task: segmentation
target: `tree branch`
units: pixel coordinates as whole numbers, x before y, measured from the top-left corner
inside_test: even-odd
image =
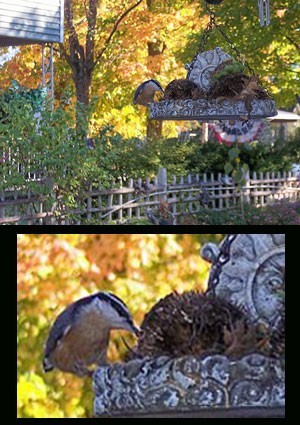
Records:
[[[296,48],[296,49],[300,51],[300,45],[295,42],[290,36],[286,36],[286,39],[290,41]]]
[[[101,58],[108,47],[111,40],[113,36],[114,35],[123,19],[135,8],[144,0],[139,0],[139,1],[125,11],[120,16],[115,22],[113,27],[109,35],[106,40],[105,39],[104,45],[96,57],[94,62],[93,64],[93,68],[94,68]]]
[[[73,13],[72,0],[65,0],[65,24],[69,34],[69,40],[70,54],[68,54],[65,48],[61,45],[61,51],[63,55],[71,67],[73,68],[78,61],[79,63],[79,54],[82,60],[84,60],[84,48],[80,45],[78,37],[74,26],[73,17]]]
[[[93,69],[94,59],[95,37],[95,31],[97,16],[97,0],[89,0],[89,6],[86,10],[86,14],[88,25],[88,27],[86,37],[86,56],[87,64]]]

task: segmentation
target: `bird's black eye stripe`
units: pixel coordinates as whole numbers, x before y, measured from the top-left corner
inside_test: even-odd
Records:
[[[111,293],[107,292],[99,292],[99,293],[95,295],[101,300],[108,302],[118,313],[121,317],[123,317],[127,319],[130,324],[132,321],[130,314],[127,307],[123,301],[115,295]]]

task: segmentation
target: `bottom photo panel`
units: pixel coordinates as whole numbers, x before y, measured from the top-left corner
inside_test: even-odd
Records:
[[[95,417],[144,418],[210,418],[285,417],[285,234],[17,234],[17,418],[91,418]]]

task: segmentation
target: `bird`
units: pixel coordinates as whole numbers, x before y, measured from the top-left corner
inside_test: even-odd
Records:
[[[154,101],[155,92],[160,92],[164,93],[164,91],[162,87],[158,81],[153,79],[152,79],[145,81],[137,87],[137,88],[134,94],[133,104],[138,104],[142,105],[147,106],[152,102]]]
[[[110,332],[113,329],[123,329],[138,335],[139,331],[138,327],[134,323],[132,317],[125,303],[118,297],[112,293],[108,292],[98,292],[92,295],[79,299],[68,306],[58,315],[51,328],[44,347],[43,364],[43,368],[44,372],[48,372],[56,368],[64,372],[72,373],[80,377],[91,376],[94,372],[87,367],[95,363],[100,366],[107,364],[107,351],[109,342]]]
[[[158,225],[160,224],[159,219],[154,215],[153,211],[149,208],[146,210],[146,214],[148,218],[153,224]]]
[[[172,213],[168,213],[170,214],[170,218],[159,217],[159,213],[158,215],[157,213],[158,217],[156,216],[150,208],[149,207],[146,211],[146,214],[151,223],[152,223],[155,225],[173,225],[174,223],[174,218],[175,218]]]

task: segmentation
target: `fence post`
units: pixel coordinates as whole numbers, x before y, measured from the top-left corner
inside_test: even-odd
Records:
[[[158,185],[161,186],[160,192],[161,191],[166,191],[167,189],[167,169],[165,168],[159,168],[158,173]],[[161,195],[160,198],[163,201],[167,201],[167,194],[163,194],[165,195]]]
[[[48,175],[45,180],[44,183],[45,187],[47,190],[47,192],[51,194],[50,196],[50,200],[46,200],[43,205],[43,211],[47,213],[50,212],[54,212],[59,208],[57,208],[59,201],[54,191],[55,181],[53,177]],[[48,225],[53,224],[57,224],[54,217],[51,213],[49,216],[45,216],[43,220],[43,224]]]
[[[248,170],[245,176],[244,194],[244,199],[245,203],[250,204],[251,199],[250,198],[250,174],[249,170]]]

